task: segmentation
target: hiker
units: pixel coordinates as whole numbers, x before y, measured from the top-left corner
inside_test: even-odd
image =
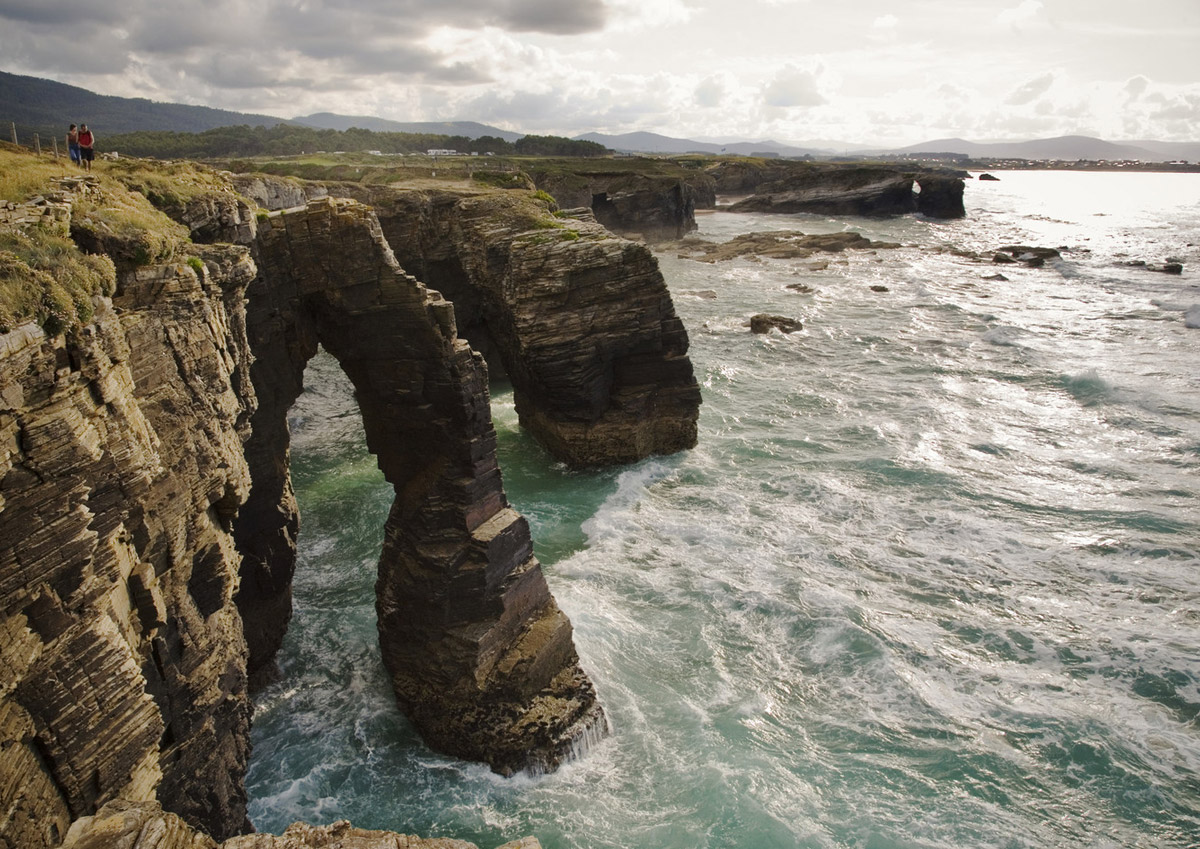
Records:
[[[77,165],[81,164],[81,158],[79,140],[79,132],[75,124],[71,123],[66,138],[67,147],[69,156],[71,162]]]
[[[80,155],[83,166],[87,172],[91,170],[94,157],[94,135],[88,128],[86,124],[81,124],[79,128],[78,142]]]

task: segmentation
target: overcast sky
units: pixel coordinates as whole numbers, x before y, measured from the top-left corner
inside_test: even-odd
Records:
[[[641,0],[50,0],[0,0],[0,70],[58,80],[100,92],[293,117],[323,111],[407,121],[471,119],[522,132],[564,134],[648,130],[681,137],[810,140],[896,145],[952,136],[978,140],[1021,139],[1079,133],[1111,139],[1200,140],[1200,0]]]

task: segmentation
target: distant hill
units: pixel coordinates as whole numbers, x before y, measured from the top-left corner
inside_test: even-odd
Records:
[[[1191,162],[1200,162],[1200,142],[1168,142],[1149,140],[1136,140],[1127,143],[1148,150],[1163,157],[1168,161],[1177,160],[1185,160]]]
[[[10,121],[16,124],[19,137],[24,139],[36,132],[48,141],[51,136],[61,139],[70,123],[87,123],[102,137],[144,130],[160,131],[199,132],[217,127],[243,125],[270,127],[282,123],[284,119],[265,115],[249,114],[198,106],[157,102],[142,98],[126,98],[96,94],[85,89],[39,78],[0,72],[0,124],[7,140]]]
[[[695,153],[740,155],[775,154],[782,156],[795,156],[828,154],[828,152],[815,149],[794,147],[769,140],[758,142],[734,142],[724,143],[675,138],[649,132],[633,132],[616,135],[589,133],[574,137],[579,140],[593,141],[615,150],[626,152],[677,154]]]
[[[1177,155],[1164,155],[1137,143],[1115,143],[1085,136],[1065,136],[1053,138],[1016,142],[977,143],[955,138],[934,140],[890,151],[895,154],[934,153],[960,153],[975,158],[1009,158],[1047,160],[1138,160],[1152,162],[1174,159]]]
[[[484,136],[494,136],[513,143],[524,135],[472,121],[429,122],[402,122],[367,116],[347,116],[334,113],[323,112],[291,119],[292,123],[323,129],[332,129],[342,131],[355,127],[380,132],[396,132],[458,136],[474,139]]]

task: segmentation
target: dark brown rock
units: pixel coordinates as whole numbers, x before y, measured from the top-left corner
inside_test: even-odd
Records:
[[[724,243],[713,243],[693,238],[679,243],[679,257],[706,262],[718,262],[746,256],[781,259],[806,258],[818,253],[837,253],[847,250],[892,249],[899,248],[900,244],[873,241],[856,232],[851,231],[821,234],[806,234],[796,231],[772,231],[742,234]]]
[[[273,637],[287,624],[296,514],[286,478],[286,414],[299,392],[303,365],[321,343],[339,362],[355,387],[369,446],[397,495],[387,523],[376,591],[381,646],[399,703],[431,745],[449,754],[490,763],[499,772],[554,769],[582,738],[606,731],[606,721],[574,650],[570,624],[554,603],[533,553],[526,521],[508,506],[500,481],[483,360],[456,334],[454,305],[406,274],[396,262],[372,211],[353,201],[319,200],[299,209],[273,215],[261,225],[256,247],[261,274],[250,289],[249,336],[256,358],[251,374],[260,399],[247,452],[255,488],[237,524],[237,537],[247,550],[238,600],[250,637]],[[254,649],[260,663],[274,651],[271,643]]]
[[[730,206],[730,211],[739,212],[797,213],[804,212],[844,215],[877,216],[911,213],[917,211],[917,202],[913,190],[914,179],[911,175],[885,168],[867,167],[828,169],[814,166],[793,171],[777,180],[758,185],[755,194]]]
[[[919,212],[935,219],[964,217],[962,172],[914,171],[880,165],[800,162],[725,161],[706,169],[720,194],[754,194],[732,204],[729,211],[789,213],[805,212],[838,215],[883,216]],[[914,192],[914,184],[920,185],[920,193]]]
[[[697,174],[690,179],[625,170],[609,171],[581,166],[574,168],[535,169],[532,174],[537,187],[553,196],[561,208],[583,207],[591,209],[597,221],[619,235],[651,241],[675,240],[698,228],[694,217],[696,208],[711,208],[716,204],[712,181],[706,175]]]
[[[749,324],[752,333],[759,334],[769,333],[773,329],[777,329],[786,335],[803,329],[802,321],[785,316],[766,314],[757,314],[751,317]]]
[[[0,766],[1,842],[17,846],[55,845],[65,833],[65,819],[86,815],[116,797],[158,801],[214,835],[233,834],[247,826],[242,776],[246,766],[250,712],[244,671],[245,647],[233,599],[239,561],[228,522],[249,489],[250,478],[240,450],[253,395],[235,373],[249,365],[240,312],[253,266],[244,248],[195,248],[204,260],[199,271],[186,264],[146,265],[122,273],[113,303],[98,297],[93,322],[68,338],[52,337],[27,324],[0,338],[0,496],[0,654],[0,720],[6,743]],[[107,243],[127,254],[115,233]]]
[[[700,395],[687,354],[689,341],[653,254],[645,246],[616,238],[586,215],[558,217],[523,192],[459,192],[376,189],[359,196],[371,202],[400,263],[453,302],[458,331],[486,356],[492,373],[510,377],[521,424],[556,457],[574,467],[611,465],[684,450],[695,445]]]
[[[916,180],[920,190],[917,196],[917,211],[927,217],[941,219],[952,219],[965,217],[964,196],[964,183],[961,176],[935,173],[922,173],[917,175]]]

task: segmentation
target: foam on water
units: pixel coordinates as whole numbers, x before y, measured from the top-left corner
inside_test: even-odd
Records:
[[[848,230],[908,247],[835,256],[823,271],[806,262],[737,260],[717,265],[660,257],[672,290],[707,293],[674,299],[689,332],[704,401],[696,450],[603,472],[569,472],[518,429],[510,395],[497,386],[493,406],[509,499],[529,518],[537,551],[609,716],[613,733],[552,775],[510,779],[429,752],[395,710],[375,642],[372,583],[389,493],[362,446],[351,399],[328,360],[317,362],[297,413],[293,454],[303,519],[296,616],[281,658],[285,678],[258,696],[250,781],[251,817],[260,829],[346,817],[363,826],[470,839],[487,848],[531,832],[549,849],[619,847],[1180,847],[1196,846],[1200,819],[1200,371],[1184,308],[1199,301],[1200,180],[1194,175],[1003,173],[999,183],[969,184],[966,221],[703,214],[701,235],[720,240],[759,229]],[[1002,267],[1008,281],[986,280],[996,269],[960,254],[1011,244],[1073,246],[1044,269]],[[758,311],[801,317],[802,332],[752,336],[744,323]],[[1120,264],[1183,257],[1186,273],[1178,278]]]

